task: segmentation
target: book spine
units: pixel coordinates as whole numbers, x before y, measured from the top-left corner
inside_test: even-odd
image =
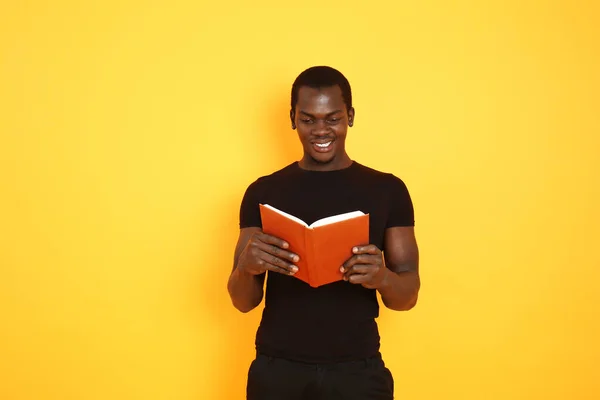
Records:
[[[318,277],[318,270],[316,267],[316,263],[314,247],[314,230],[309,228],[305,229],[305,243],[306,261],[308,281],[309,285],[313,287],[317,287]]]

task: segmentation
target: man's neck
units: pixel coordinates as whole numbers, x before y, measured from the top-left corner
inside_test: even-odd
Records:
[[[345,152],[340,158],[336,158],[331,161],[327,163],[319,163],[314,160],[310,157],[305,155],[298,163],[301,168],[306,170],[321,171],[331,171],[343,169],[347,168],[351,166],[353,162],[351,158]]]

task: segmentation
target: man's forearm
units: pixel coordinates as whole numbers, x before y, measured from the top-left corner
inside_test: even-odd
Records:
[[[228,289],[233,305],[240,311],[245,313],[250,311],[261,303],[263,295],[263,280],[258,276],[246,273],[236,267],[230,276],[228,283]]]
[[[404,311],[412,309],[416,304],[420,287],[420,280],[418,272],[414,271],[409,271],[396,273],[388,269],[386,272],[386,276],[381,286],[378,290],[381,295],[384,305],[388,308],[399,311]]]

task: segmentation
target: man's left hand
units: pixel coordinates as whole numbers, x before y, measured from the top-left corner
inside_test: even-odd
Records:
[[[352,249],[354,255],[346,261],[340,269],[341,272],[344,273],[344,280],[354,284],[360,284],[365,287],[371,289],[377,289],[384,283],[390,271],[386,268],[383,255],[380,249],[376,246],[371,244],[366,246],[357,246]]]

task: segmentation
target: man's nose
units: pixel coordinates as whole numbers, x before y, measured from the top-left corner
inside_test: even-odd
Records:
[[[314,126],[313,130],[313,134],[316,135],[325,135],[329,133],[329,130],[326,121],[322,120],[317,120]]]

